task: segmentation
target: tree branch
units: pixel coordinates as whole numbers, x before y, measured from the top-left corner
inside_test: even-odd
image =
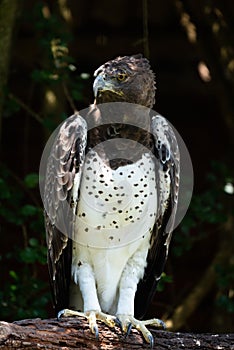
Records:
[[[141,336],[137,330],[132,330],[131,334],[127,338],[123,336],[117,327],[113,330],[101,324],[99,326],[99,340],[96,340],[90,331],[87,321],[81,317],[77,318],[68,318],[58,321],[54,319],[43,320],[39,319],[32,319],[19,321],[12,323],[0,322],[0,349],[49,349],[53,350],[58,349],[90,349],[94,350],[99,349],[118,350],[122,349],[126,350],[149,349],[149,345],[145,343]],[[234,334],[222,334],[218,335],[178,333],[174,333],[162,331],[152,331],[155,338],[155,342],[154,349],[161,350],[169,349],[173,350],[186,349],[203,349],[201,350],[223,349],[234,350]]]
[[[30,107],[25,104],[25,103],[12,93],[9,93],[7,97],[15,102],[30,115],[36,120],[40,123],[43,124],[43,118],[41,118],[41,116],[33,111]]]

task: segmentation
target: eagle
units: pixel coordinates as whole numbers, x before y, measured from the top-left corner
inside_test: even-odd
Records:
[[[67,118],[59,127],[48,151],[44,189],[45,224],[47,237],[49,274],[52,288],[54,306],[58,317],[82,315],[88,320],[91,331],[98,337],[97,320],[101,321],[111,327],[120,326],[123,332],[128,335],[133,327],[139,330],[147,342],[153,347],[153,337],[147,326],[164,326],[164,322],[158,319],[144,320],[144,316],[153,298],[166,261],[177,209],[180,175],[180,157],[177,139],[172,127],[166,119],[152,110],[155,100],[155,76],[147,59],[139,55],[118,57],[100,66],[94,73],[94,103],[88,108]]]

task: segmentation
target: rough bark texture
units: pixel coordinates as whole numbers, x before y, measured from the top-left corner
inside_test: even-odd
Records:
[[[99,325],[99,341],[90,333],[87,321],[82,318],[69,318],[58,321],[54,319],[43,320],[39,319],[31,319],[14,322],[15,323],[0,322],[0,349],[64,349],[103,349],[113,350],[116,349],[121,350],[149,349],[149,345],[145,343],[138,331],[133,330],[130,336],[126,338],[122,335],[120,330],[116,327],[113,331],[102,324]],[[234,350],[234,334],[200,334],[174,333],[163,331],[156,331],[152,330],[155,340],[154,349],[161,350],[169,349],[173,350],[188,349],[200,349],[205,350],[218,349],[222,350],[225,349]]]

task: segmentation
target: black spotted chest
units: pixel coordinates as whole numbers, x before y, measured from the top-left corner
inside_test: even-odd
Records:
[[[155,172],[154,162],[150,153],[146,153],[135,163],[119,167],[115,171],[105,164],[96,152],[90,151],[86,158],[80,188],[80,196],[76,224],[76,233],[74,239],[83,245],[104,248],[112,246],[128,244],[140,238],[143,238],[153,228],[155,221],[157,209],[157,200]]]

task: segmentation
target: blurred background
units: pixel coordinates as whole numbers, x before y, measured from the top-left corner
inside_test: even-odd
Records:
[[[0,0],[0,118],[1,152],[0,175],[0,265],[0,319],[7,321],[37,317],[54,317],[51,300],[46,260],[46,246],[42,204],[39,192],[38,173],[42,151],[52,131],[76,109],[86,108],[93,100],[92,86],[94,70],[105,62],[117,56],[142,53],[149,58],[156,76],[157,86],[155,110],[167,118],[179,132],[185,142],[190,153],[194,169],[194,193],[190,207],[183,221],[175,231],[165,272],[147,316],[162,318],[172,330],[199,332],[233,332],[234,298],[234,173],[233,169],[234,123],[234,2],[230,0],[166,0],[117,0],[101,0],[97,1],[71,0],[32,1]]]

